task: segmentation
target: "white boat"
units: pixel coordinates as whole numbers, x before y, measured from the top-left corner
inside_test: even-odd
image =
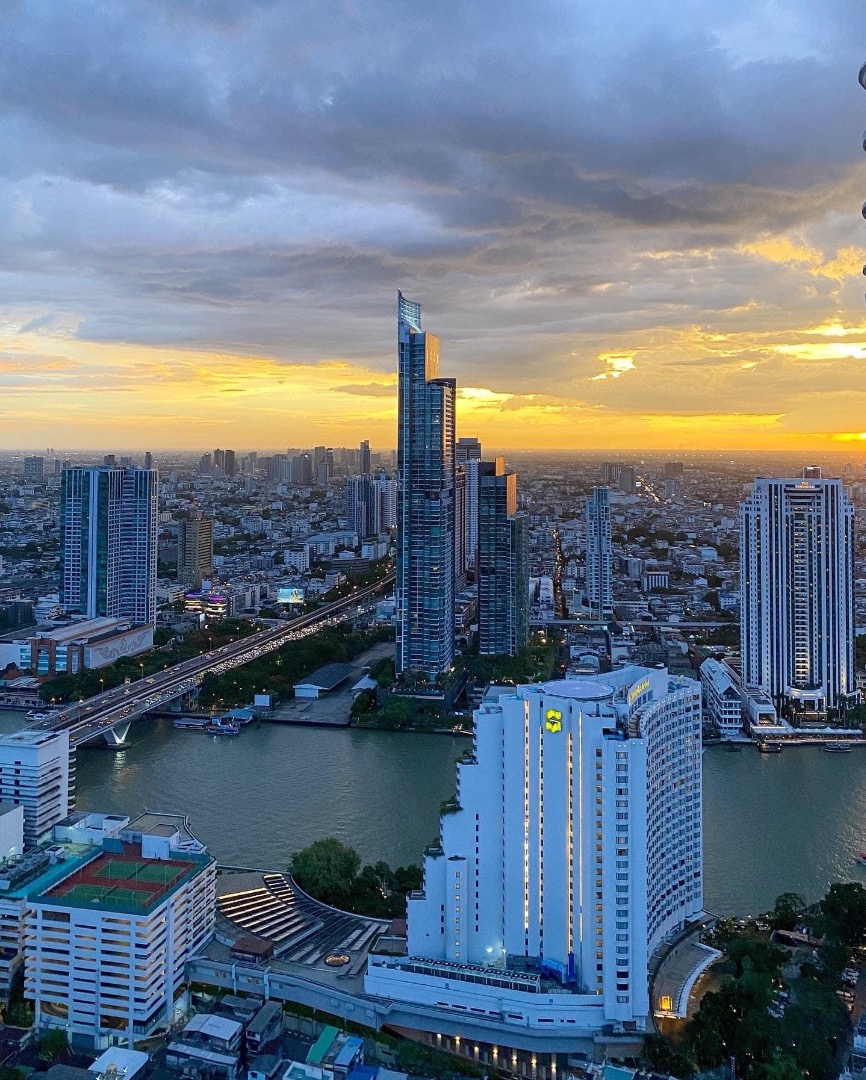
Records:
[[[851,744],[847,742],[832,741],[826,743],[823,747],[824,752],[837,753],[850,753],[852,750]]]

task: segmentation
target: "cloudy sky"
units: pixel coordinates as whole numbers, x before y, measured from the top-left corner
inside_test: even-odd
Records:
[[[866,54],[866,4],[859,0],[209,0],[3,0],[0,76],[0,445],[11,448],[268,447],[394,443],[396,289],[423,303],[425,325],[442,340],[442,372],[459,380],[458,430],[498,447],[772,448],[866,446],[866,317],[863,295],[866,97],[856,78]]]

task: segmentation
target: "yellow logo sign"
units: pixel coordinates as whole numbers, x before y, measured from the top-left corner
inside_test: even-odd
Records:
[[[547,730],[553,733],[561,731],[562,727],[562,714],[559,710],[553,709],[548,709],[546,713],[545,722],[545,726]]]
[[[650,688],[650,680],[645,678],[633,686],[628,695],[627,701],[629,706],[643,693]]]

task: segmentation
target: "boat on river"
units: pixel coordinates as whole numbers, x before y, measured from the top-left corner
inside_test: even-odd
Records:
[[[742,744],[735,742],[731,741],[727,741],[724,745],[725,751],[731,753],[742,752]]]
[[[781,743],[777,742],[765,742],[761,741],[758,745],[759,752],[765,754],[776,754],[781,753],[783,748]]]
[[[850,753],[852,750],[851,744],[847,742],[831,741],[824,744],[823,749],[825,752],[832,753]]]
[[[222,717],[218,716],[212,718],[205,728],[207,733],[220,736],[235,736],[239,735],[240,731],[239,725],[227,717]]]

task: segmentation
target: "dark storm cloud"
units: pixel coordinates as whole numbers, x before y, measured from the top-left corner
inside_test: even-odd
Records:
[[[816,246],[845,243],[840,207],[858,202],[853,166],[866,107],[855,81],[866,22],[862,0],[725,0],[609,0],[439,0],[423,5],[397,0],[129,0],[15,0],[4,7],[0,53],[1,301],[28,334],[50,330],[65,312],[81,338],[263,352],[293,364],[351,355],[385,371],[392,367],[392,297],[397,285],[419,295],[467,383],[523,393],[589,380],[601,370],[597,356],[614,337],[713,322],[723,333],[747,326],[758,302],[772,325],[784,308],[825,317],[833,285],[804,273],[781,282],[774,267],[730,253],[757,234],[799,229]],[[590,385],[587,401],[624,393],[629,376]]]

